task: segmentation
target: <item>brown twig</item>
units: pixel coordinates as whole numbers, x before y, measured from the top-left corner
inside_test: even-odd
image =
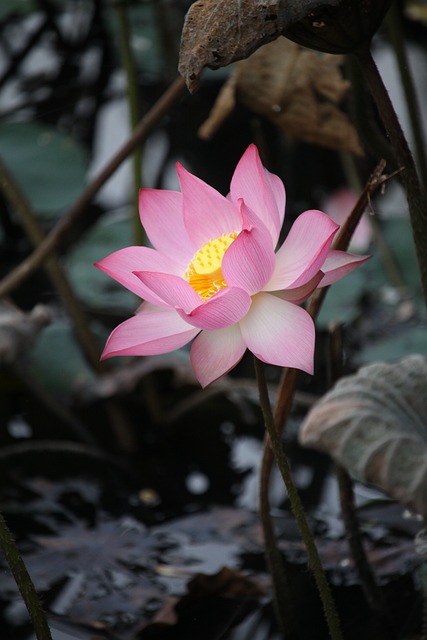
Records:
[[[85,213],[86,209],[97,193],[105,183],[134,150],[137,146],[143,142],[165,114],[169,111],[186,89],[185,81],[179,76],[169,87],[143,118],[129,139],[86,188],[80,196],[39,245],[36,250],[0,282],[0,299],[15,288],[34,272],[54,250],[59,248],[61,244],[77,220]]]

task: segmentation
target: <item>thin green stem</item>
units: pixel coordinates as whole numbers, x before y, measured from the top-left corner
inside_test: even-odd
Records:
[[[396,635],[383,593],[378,585],[373,571],[363,545],[355,503],[353,481],[347,471],[338,464],[335,469],[338,483],[342,518],[345,526],[347,539],[355,567],[367,602],[378,618],[379,628],[377,633],[380,634],[377,640],[396,640]]]
[[[271,515],[269,491],[271,474],[274,463],[274,457],[269,438],[266,432],[260,471],[259,498],[260,518],[263,532],[267,565],[273,582],[273,600],[279,626],[283,633],[285,628],[289,638],[296,634],[297,624],[296,617],[291,602],[291,595],[285,568],[278,546]],[[297,370],[287,368],[284,372],[279,389],[275,418],[276,428],[280,434],[283,426],[290,412],[296,384]]]
[[[340,465],[335,465],[336,475],[338,483],[342,518],[345,526],[346,535],[354,564],[359,577],[361,587],[368,603],[377,615],[379,624],[378,635],[378,640],[395,640],[396,636],[382,591],[377,584],[374,572],[371,566],[363,544],[362,535],[356,510],[353,481],[345,468]],[[343,353],[344,349],[342,324],[334,322],[329,325],[329,355],[328,362],[329,378],[328,382],[330,386],[343,376],[344,370]]]
[[[363,74],[374,98],[388,136],[391,148],[398,166],[403,168],[401,175],[403,185],[406,192],[413,235],[420,273],[422,288],[426,305],[427,305],[427,253],[425,249],[427,234],[427,199],[421,187],[412,155],[383,81],[369,49],[365,48],[356,53],[357,59],[363,70]]]
[[[119,27],[119,34],[120,50],[122,62],[126,75],[130,125],[132,130],[136,128],[139,117],[139,110],[138,87],[136,67],[131,45],[131,34],[127,11],[127,4],[126,0],[116,0],[115,4]],[[142,145],[138,145],[133,152],[132,156],[133,176],[133,232],[134,244],[139,245],[146,244],[146,239],[144,231],[139,218],[138,206],[139,190],[142,185],[141,169],[142,163]]]
[[[336,640],[342,640],[340,624],[331,591],[317,550],[313,535],[310,529],[300,497],[293,481],[291,470],[286,456],[284,452],[280,434],[276,427],[269,399],[267,385],[264,373],[264,365],[255,357],[255,368],[261,406],[265,423],[274,457],[286,487],[291,508],[306,548],[310,567],[313,573],[322,603],[331,639]]]
[[[270,470],[274,460],[268,434],[266,432],[264,449],[260,472],[259,499],[259,508],[260,518],[263,530],[265,554],[268,571],[272,579],[273,589],[273,604],[278,625],[283,637],[289,640],[298,637],[295,610],[292,600],[292,595],[284,561],[278,546],[270,511],[269,491],[270,477]]]
[[[266,548],[267,561],[270,565],[279,554],[270,512],[269,493],[270,478],[274,460],[273,454],[267,438],[262,457],[259,492],[260,500],[261,520]],[[385,162],[381,161],[372,173],[353,211],[341,229],[332,247],[337,250],[345,250],[348,246],[354,231],[372,195],[387,179],[383,174]],[[283,372],[279,386],[274,416],[274,420],[277,432],[280,434],[283,430],[291,410],[293,397],[295,392],[298,371],[287,367]],[[320,309],[327,292],[328,287],[316,290],[311,297],[307,307],[308,312],[314,320]],[[274,587],[280,592],[282,580],[279,569],[275,568],[275,572],[271,571]]]
[[[2,514],[0,512],[0,546],[10,568],[28,611],[36,636],[37,640],[52,640],[52,638],[45,614],[43,610],[33,583],[24,563]]]

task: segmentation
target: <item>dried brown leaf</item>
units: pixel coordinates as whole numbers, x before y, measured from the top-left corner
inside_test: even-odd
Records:
[[[194,3],[187,14],[182,33],[179,70],[187,82],[188,89],[192,92],[198,88],[202,67],[218,68],[247,57],[260,46],[277,38],[288,26],[304,18],[311,10],[321,6],[338,6],[341,0],[280,0],[201,0]]]
[[[278,127],[290,138],[360,155],[362,150],[357,133],[347,116],[339,107],[349,88],[349,83],[342,76],[340,69],[341,57],[329,55],[320,56],[284,38],[280,38],[256,51],[249,59],[237,63],[234,72],[222,89],[210,115],[199,131],[199,135],[205,139],[209,139],[233,109],[236,99],[252,111],[266,118]]]
[[[356,479],[377,485],[386,493],[419,513],[427,519],[427,396],[425,392],[427,376],[427,358],[416,355],[406,358],[395,364],[377,363],[364,367],[355,375],[343,378],[315,405],[306,418],[301,428],[300,439],[303,445],[327,452]]]

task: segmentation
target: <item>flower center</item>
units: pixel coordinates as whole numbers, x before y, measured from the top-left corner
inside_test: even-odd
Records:
[[[211,297],[220,290],[228,286],[223,276],[221,266],[224,253],[233,242],[238,235],[235,231],[231,233],[225,233],[221,236],[204,244],[195,254],[187,269],[184,274],[184,278],[204,301]]]

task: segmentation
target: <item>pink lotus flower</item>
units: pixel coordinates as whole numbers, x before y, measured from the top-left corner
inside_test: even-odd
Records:
[[[122,249],[103,259],[96,266],[145,300],[135,315],[118,326],[111,334],[104,349],[103,358],[120,355],[142,356],[166,353],[184,346],[194,338],[190,354],[193,370],[203,387],[230,371],[240,360],[247,348],[265,363],[296,368],[313,373],[315,331],[312,319],[298,304],[306,299],[316,287],[328,285],[354,269],[367,258],[329,249],[338,227],[326,214],[316,210],[306,211],[297,218],[282,246],[274,253],[284,218],[285,192],[282,181],[262,166],[256,147],[252,144],[242,156],[232,178],[230,194],[225,197],[177,164],[181,192],[141,189],[139,204],[141,220],[153,248],[135,246]]]

